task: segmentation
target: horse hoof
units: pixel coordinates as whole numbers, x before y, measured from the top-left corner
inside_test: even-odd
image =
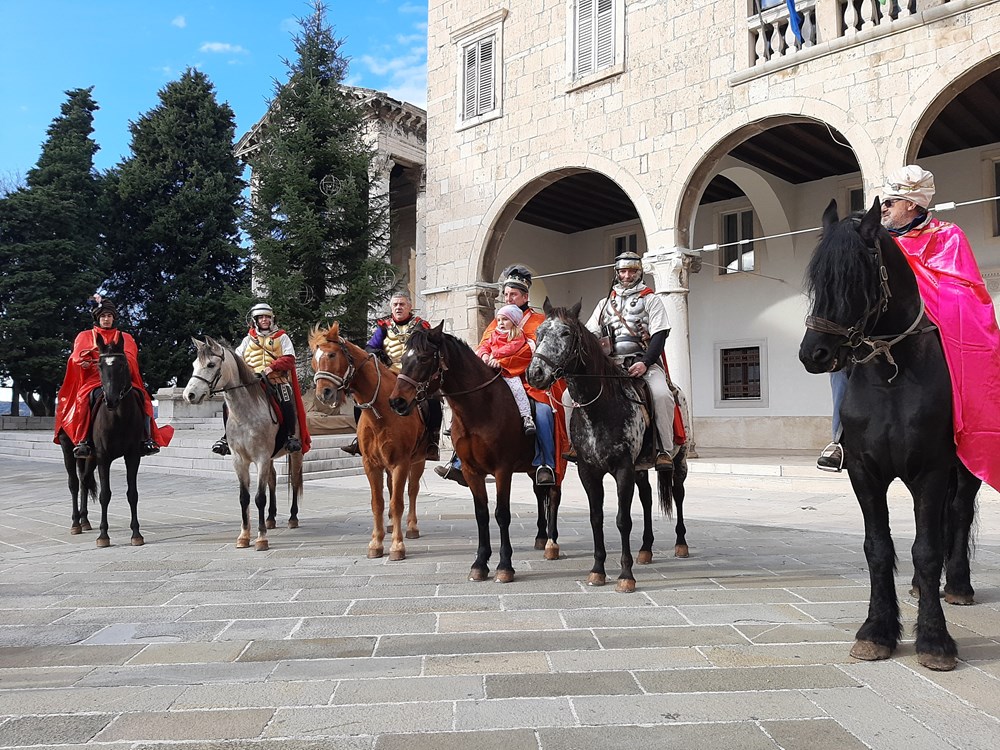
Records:
[[[637,555],[637,563],[643,565],[652,563],[653,559],[653,553],[649,550],[640,550]]]
[[[587,584],[590,586],[604,586],[606,583],[606,574],[594,573],[593,572],[588,575]]]
[[[922,653],[917,654],[918,663],[927,668],[934,671],[950,671],[956,668],[957,660],[956,656],[950,656]]]
[[[974,598],[974,594],[954,594],[945,592],[944,596],[946,603],[954,605],[966,606],[975,604]]]
[[[98,538],[96,541],[96,546],[99,548],[105,548],[110,547],[110,539],[106,537],[102,538]]]
[[[265,528],[269,530],[275,529],[276,528],[276,524],[274,519],[267,519],[265,523]]]
[[[689,558],[689,549],[687,545],[684,545],[675,545],[675,550],[674,555],[678,558]]]
[[[141,535],[131,538],[131,546],[136,546],[136,547],[144,545],[144,539]]]
[[[635,579],[619,579],[616,586],[616,592],[626,594],[635,592],[636,584]]]
[[[472,581],[479,582],[488,580],[489,574],[488,569],[484,569],[472,568],[470,571],[469,580]]]
[[[269,541],[266,539],[255,540],[255,551],[267,551],[269,548]]]
[[[83,531],[91,531],[92,527],[89,521],[86,521],[82,522],[81,527]]]
[[[384,548],[369,548],[367,551],[367,559],[378,559],[384,557]]]
[[[514,578],[514,570],[498,570],[495,576],[495,582],[500,583],[509,583],[513,582]]]
[[[411,530],[407,530],[404,535],[406,539],[420,539],[420,533],[418,529],[413,529]]]
[[[289,519],[287,526],[290,529],[295,529],[299,527],[299,524],[298,519]]]
[[[534,542],[534,549],[540,551],[546,549],[547,540],[544,538],[536,538]]]
[[[892,650],[887,646],[867,641],[860,641],[856,641],[850,652],[850,656],[859,660],[872,661],[884,660],[890,657]]]
[[[82,527],[78,525],[76,525],[71,527],[70,531],[71,535],[78,535],[82,533]]]
[[[245,539],[238,539],[235,546],[239,549],[248,548],[249,546],[249,540]]]
[[[390,552],[389,557],[389,561],[400,561],[405,560],[406,557],[405,550],[395,550]]]
[[[558,560],[560,556],[560,548],[558,544],[552,543],[548,543],[545,547],[543,556],[545,560]]]

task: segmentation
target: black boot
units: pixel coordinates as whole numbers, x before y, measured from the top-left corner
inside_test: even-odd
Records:
[[[143,457],[154,455],[160,452],[160,448],[156,442],[151,439],[143,441],[140,452]]]
[[[231,452],[228,444],[227,437],[224,435],[212,446],[211,450],[215,453],[221,456],[230,455]]]
[[[93,448],[89,439],[85,439],[76,445],[73,450],[74,457],[79,458],[89,458],[93,453]]]
[[[361,455],[358,439],[356,436],[350,445],[346,446],[342,446],[341,450],[351,455],[357,456]]]

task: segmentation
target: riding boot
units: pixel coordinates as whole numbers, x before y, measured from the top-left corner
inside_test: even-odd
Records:
[[[94,448],[92,439],[93,417],[98,403],[102,396],[102,390],[99,388],[95,388],[89,392],[89,408],[88,423],[86,437],[82,440],[74,447],[73,452],[74,457],[79,458],[87,458],[93,455]]]
[[[351,455],[360,456],[361,454],[358,437],[355,437],[353,441],[349,445],[341,447],[341,450]]]
[[[147,416],[145,419],[145,438],[142,444],[140,454],[144,457],[159,453],[160,447],[152,438],[151,431],[151,417]]]
[[[427,448],[425,456],[425,460],[434,461],[440,461],[440,450],[439,445],[440,437],[440,433],[435,434],[428,432],[427,438],[428,440]]]
[[[441,400],[437,398],[430,398],[427,402],[426,429],[428,442],[425,460],[440,461],[440,451],[439,447],[442,421],[442,407]]]
[[[300,452],[302,448],[301,442],[295,434],[296,426],[295,404],[293,400],[286,401],[280,400],[281,409],[288,437],[285,448],[289,453]]]
[[[224,432],[223,436],[212,445],[211,451],[221,456],[225,456],[231,453],[225,432]],[[225,431],[228,420],[228,406],[223,402],[222,418]]]

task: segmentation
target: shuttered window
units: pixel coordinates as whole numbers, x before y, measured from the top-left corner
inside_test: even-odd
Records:
[[[575,16],[574,45],[575,51],[574,78],[584,77],[613,66],[616,60],[616,21],[615,4],[623,0],[576,0]]]
[[[476,118],[497,109],[495,86],[496,65],[495,54],[496,47],[495,36],[489,36],[463,47],[463,98],[462,119],[467,120]]]

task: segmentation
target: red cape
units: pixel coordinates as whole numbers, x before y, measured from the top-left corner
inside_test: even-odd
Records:
[[[896,238],[915,275],[928,315],[938,327],[952,381],[954,432],[958,456],[971,472],[994,488],[1000,490],[1000,351],[1000,330],[997,325],[994,307],[970,246],[962,230],[953,224],[932,219],[923,227]]]
[[[153,407],[139,372],[137,347],[132,336],[114,329],[95,328],[78,333],[74,343],[73,351],[67,363],[66,373],[58,395],[53,442],[58,443],[60,430],[64,432],[73,443],[77,444],[86,438],[90,422],[90,392],[102,386],[97,362],[99,353],[98,342],[102,341],[108,345],[121,338],[131,374],[132,383],[142,396],[144,413],[151,419],[151,438],[161,447],[169,446],[174,430],[172,426],[157,426],[153,414]]]

